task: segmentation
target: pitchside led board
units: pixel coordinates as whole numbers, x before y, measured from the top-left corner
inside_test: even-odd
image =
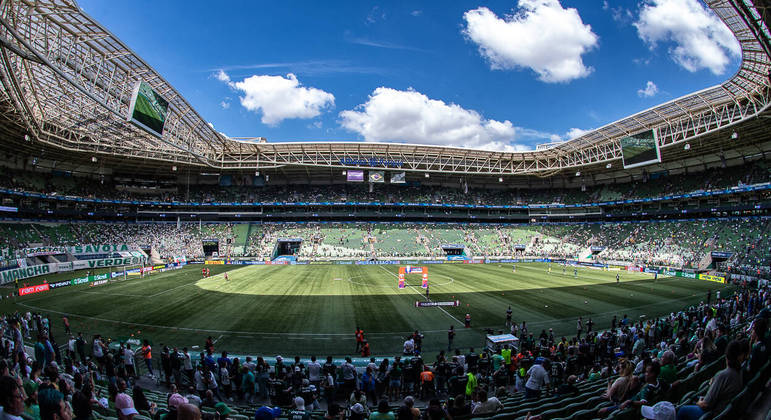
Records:
[[[149,86],[146,82],[140,81],[135,85],[130,104],[128,114],[128,121],[132,122],[149,133],[158,137],[162,137],[163,128],[168,114],[169,103]]]
[[[657,140],[657,135],[655,130],[649,130],[644,132],[635,134],[627,137],[623,137],[620,142],[621,144],[623,165],[625,169],[661,162],[661,155]]]

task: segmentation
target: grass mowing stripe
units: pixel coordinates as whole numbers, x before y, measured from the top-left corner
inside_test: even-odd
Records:
[[[654,316],[682,309],[685,304],[696,303],[710,290],[723,290],[725,285],[692,279],[662,278],[654,282],[649,275],[623,272],[621,284],[615,285],[615,272],[579,268],[579,278],[573,278],[572,271],[562,275],[559,265],[549,275],[546,263],[517,264],[517,272],[512,274],[511,265],[478,265],[452,264],[428,266],[432,300],[460,300],[462,307],[432,308],[415,308],[415,293],[425,296],[416,286],[401,291],[396,284],[397,266],[339,265],[254,266],[210,266],[213,277],[201,279],[200,266],[191,266],[178,270],[113,283],[95,288],[76,286],[20,298],[17,305],[10,300],[0,301],[0,308],[6,312],[34,310],[70,316],[74,331],[98,332],[108,337],[135,334],[168,344],[200,345],[207,334],[218,338],[217,347],[234,352],[249,352],[344,355],[353,353],[353,330],[358,324],[365,330],[375,354],[391,355],[400,351],[404,335],[417,329],[426,335],[424,346],[428,352],[446,347],[446,330],[451,322],[460,322],[467,311],[472,314],[474,329],[459,328],[455,343],[457,347],[480,347],[484,341],[484,328],[503,328],[506,307],[511,304],[516,322],[526,321],[537,335],[536,329],[553,327],[557,335],[573,336],[577,316],[591,316],[598,328],[608,327],[611,316],[627,313],[635,319],[641,315]],[[220,274],[230,270],[228,283]],[[421,277],[408,276],[414,285]],[[307,339],[287,340],[288,336]],[[455,318],[449,323],[447,313]]]

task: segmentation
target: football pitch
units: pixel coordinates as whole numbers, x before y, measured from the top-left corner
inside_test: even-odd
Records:
[[[407,275],[405,289],[397,288],[398,265],[272,265],[234,266],[210,265],[213,276],[203,279],[200,265],[190,265],[178,270],[138,277],[94,287],[74,286],[17,298],[16,302],[6,299],[0,305],[4,312],[35,311],[50,314],[59,344],[65,343],[60,317],[68,315],[74,332],[81,331],[88,336],[99,333],[114,340],[130,338],[149,339],[156,346],[163,344],[202,348],[207,335],[216,340],[215,349],[240,354],[276,356],[311,355],[354,355],[355,343],[353,334],[357,325],[364,330],[374,355],[400,354],[405,335],[417,330],[424,334],[424,351],[431,357],[447,346],[447,330],[453,324],[457,332],[453,348],[482,348],[487,329],[504,330],[506,308],[511,306],[515,323],[525,321],[536,338],[543,329],[553,328],[556,336],[574,337],[577,317],[592,318],[595,330],[609,328],[611,317],[627,315],[633,320],[667,314],[706,299],[707,290],[721,290],[725,297],[730,286],[703,280],[661,276],[655,281],[650,274],[579,268],[575,277],[571,266],[563,272],[562,265],[541,263],[518,264],[514,273],[511,264],[445,264],[428,266],[430,301],[460,301],[457,307],[416,307],[416,302],[426,301],[425,290],[420,287],[421,275]],[[464,328],[465,313],[471,314],[471,328]],[[616,285],[616,272],[621,274],[621,283]]]

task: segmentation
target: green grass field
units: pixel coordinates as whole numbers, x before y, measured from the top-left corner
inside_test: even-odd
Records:
[[[397,289],[397,266],[315,265],[277,266],[211,266],[213,277],[201,279],[201,266],[191,265],[180,270],[146,276],[94,287],[75,286],[18,298],[16,303],[4,299],[0,305],[3,311],[38,311],[51,314],[57,336],[61,333],[61,315],[68,314],[75,332],[98,333],[115,339],[126,337],[148,338],[157,345],[202,346],[206,337],[211,335],[216,341],[216,348],[240,354],[293,355],[345,355],[354,353],[353,333],[357,325],[364,329],[374,354],[391,355],[400,353],[404,336],[417,329],[425,334],[424,351],[433,354],[447,347],[446,330],[453,324],[457,331],[454,347],[483,347],[485,328],[503,330],[506,308],[511,305],[515,322],[527,321],[530,331],[537,336],[542,329],[554,328],[556,335],[574,336],[577,316],[592,317],[596,329],[608,328],[613,315],[635,318],[667,314],[705,299],[707,290],[725,289],[730,286],[702,280],[660,277],[656,282],[649,274],[621,273],[621,285],[615,282],[616,272],[580,268],[576,279],[570,266],[563,275],[561,266],[553,263],[550,275],[545,263],[517,264],[517,273],[512,273],[511,264],[450,264],[429,266],[430,297],[434,301],[460,300],[461,307],[415,308],[415,302],[426,299],[418,275],[408,276],[406,289]],[[462,321],[466,312],[472,315],[472,329],[464,329]],[[224,271],[229,273],[229,281],[224,281]]]

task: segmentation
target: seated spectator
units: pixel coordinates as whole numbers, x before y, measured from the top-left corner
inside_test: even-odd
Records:
[[[676,416],[676,412],[675,407],[671,402],[667,401],[662,401],[652,406],[645,405],[641,407],[641,414],[645,419],[658,420],[675,420]]]
[[[281,409],[277,407],[273,408],[267,406],[263,406],[256,410],[254,418],[256,420],[272,420],[281,416]],[[339,411],[340,407],[335,404],[332,404],[330,407],[329,412],[331,412],[334,405]],[[336,418],[335,416],[330,418]]]
[[[746,356],[743,351],[741,342],[734,340],[729,343],[726,349],[726,368],[717,373],[713,379],[710,387],[705,397],[697,402],[696,405],[688,405],[680,407],[677,413],[677,420],[694,420],[698,419],[705,413],[711,411],[715,413],[722,411],[732,398],[740,392],[742,388],[742,377],[740,367]]]
[[[634,366],[631,361],[623,359],[617,365],[619,377],[611,383],[609,378],[609,382],[608,387],[603,396],[617,405],[626,400],[627,399],[632,388],[632,375],[634,368]]]
[[[289,420],[310,420],[310,414],[305,408],[305,400],[301,397],[296,397],[293,401],[293,408],[289,414]]]
[[[351,414],[348,420],[362,420],[367,418],[367,410],[361,403],[355,403],[351,408]],[[306,420],[305,418],[301,420]]]
[[[24,412],[24,392],[15,379],[9,376],[2,376],[0,379],[0,405],[2,405],[3,410],[0,416],[3,420],[18,419]]]
[[[660,365],[660,369],[659,380],[665,383],[670,385],[677,380],[677,369],[675,365],[675,354],[672,350],[668,350],[663,353],[661,358]]]
[[[181,404],[178,408],[177,420],[201,420],[201,412],[199,408],[195,405],[189,403],[185,404]]]
[[[485,414],[494,413],[498,411],[503,408],[503,404],[495,397],[488,397],[487,389],[480,389],[476,394],[478,403],[473,407],[472,412],[473,415],[480,415]]]
[[[561,397],[568,395],[575,395],[579,393],[579,389],[576,387],[577,377],[576,375],[571,375],[567,378],[567,382],[560,385],[557,389],[556,394]]]
[[[426,410],[423,417],[427,420],[441,420],[450,419],[450,418],[447,412],[442,406],[441,402],[437,399],[431,399]]]
[[[449,415],[453,417],[464,416],[471,414],[471,405],[466,403],[465,395],[462,393],[457,395],[454,399],[450,397],[447,402]]]
[[[420,410],[414,407],[414,399],[412,396],[408,396],[403,399],[403,404],[397,412],[397,420],[417,420],[420,416]]]
[[[223,402],[218,402],[214,407],[215,411],[219,417],[220,420],[224,420],[228,419],[228,415],[233,411]]]
[[[390,410],[389,404],[387,400],[381,400],[378,405],[377,411],[373,412],[370,416],[370,420],[395,420],[395,415]]]
[[[131,420],[137,414],[139,414],[134,405],[133,401],[129,395],[124,393],[119,393],[115,399],[115,407],[118,413],[119,420]]]
[[[639,407],[646,405],[651,405],[656,403],[662,399],[664,395],[668,390],[668,386],[666,384],[659,381],[658,377],[660,373],[660,365],[656,360],[647,365],[645,372],[645,382],[638,393],[635,396],[621,404],[620,408],[625,409],[630,406]]]
[[[149,403],[144,393],[143,389],[140,386],[136,385],[133,388],[132,396],[135,408],[140,411],[145,411],[149,413],[154,416],[158,410],[157,404],[153,403]]]

